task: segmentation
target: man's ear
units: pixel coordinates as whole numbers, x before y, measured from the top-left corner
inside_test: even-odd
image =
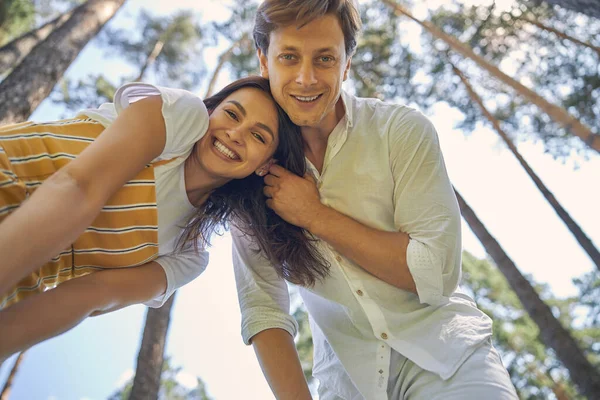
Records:
[[[343,79],[343,81],[347,80],[348,76],[348,73],[351,67],[352,56],[349,56],[347,62],[344,72]]]
[[[260,68],[261,76],[268,79],[269,78],[268,73],[268,62],[267,55],[263,53],[260,47],[257,51],[257,55],[259,59]]]
[[[277,162],[277,160],[273,158],[271,158],[264,164],[255,171],[256,174],[261,177],[267,175],[269,172],[270,167]]]

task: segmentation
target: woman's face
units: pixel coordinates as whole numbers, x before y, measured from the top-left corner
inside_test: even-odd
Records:
[[[198,158],[204,170],[216,178],[240,179],[252,174],[271,159],[278,145],[278,121],[277,112],[274,102],[270,96],[261,90],[253,88],[243,88],[233,93],[218,105],[210,115],[208,132],[200,141],[198,147]]]

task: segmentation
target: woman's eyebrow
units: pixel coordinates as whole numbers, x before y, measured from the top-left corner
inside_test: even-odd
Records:
[[[272,140],[276,139],[275,138],[273,131],[266,125],[262,123],[258,122],[260,123],[257,123],[257,126],[261,128],[266,131],[266,132],[270,134]]]
[[[247,116],[247,113],[244,107],[238,102],[234,100],[229,100],[226,102],[234,104],[244,116]]]
[[[244,116],[247,116],[247,113],[245,109],[240,103],[235,100],[229,100],[226,102],[234,104]],[[274,140],[275,136],[271,128],[268,126],[262,123],[257,123],[257,126],[261,128],[270,134],[272,140]]]

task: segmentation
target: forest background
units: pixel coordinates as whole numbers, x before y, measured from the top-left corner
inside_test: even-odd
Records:
[[[521,399],[600,399],[600,218],[596,196],[600,180],[600,4],[591,0],[455,0],[365,0],[359,2],[364,29],[345,90],[420,108],[436,124],[449,173],[456,189],[463,215],[464,285],[484,311],[494,319],[494,338]],[[237,77],[258,72],[250,32],[257,1],[5,0],[0,3],[0,122],[9,123],[30,119],[45,121],[71,116],[78,110],[110,101],[115,88],[126,81],[141,80],[164,86],[186,88],[203,97]],[[251,349],[241,343],[239,313],[231,265],[230,238],[227,233],[214,239],[209,267],[201,277],[184,288],[164,308],[147,313],[142,305],[88,320],[68,333],[12,357],[0,367],[0,399],[268,399],[272,397]],[[303,305],[292,288],[294,314],[301,325],[296,343],[309,381],[313,345]]]

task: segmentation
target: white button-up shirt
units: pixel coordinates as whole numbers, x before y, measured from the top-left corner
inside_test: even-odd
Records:
[[[418,294],[399,289],[377,278],[321,241],[317,245],[331,264],[330,275],[312,288],[300,288],[300,293],[309,312],[314,346],[314,375],[327,390],[345,399],[386,400],[391,350],[395,350],[426,370],[432,371],[444,379],[449,378],[480,343],[491,335],[492,321],[476,307],[472,299],[458,289],[461,272],[461,240],[459,208],[445,168],[435,129],[428,119],[416,110],[371,99],[358,98],[342,91],[346,114],[330,135],[321,174],[309,163],[309,167],[316,177],[321,202],[367,226],[385,231],[402,231],[410,235],[406,261],[415,282]],[[245,343],[262,330],[273,328],[285,329],[294,337],[297,325],[289,313],[289,297],[287,286],[264,257],[252,251],[257,247],[233,228],[233,257],[242,316],[242,335]]]

